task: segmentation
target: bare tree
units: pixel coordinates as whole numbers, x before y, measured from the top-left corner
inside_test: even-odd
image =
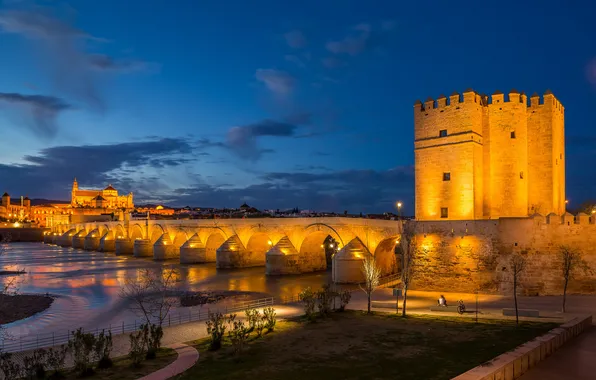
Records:
[[[412,280],[415,276],[415,262],[418,249],[416,239],[416,222],[409,221],[404,223],[400,241],[401,245],[400,250],[401,262],[402,266],[401,279],[403,291],[402,316],[406,317],[407,301],[407,293]]]
[[[585,273],[591,272],[588,264],[584,261],[580,252],[567,246],[561,246],[559,251],[561,268],[564,281],[564,286],[562,306],[562,312],[566,313],[566,295],[569,282],[579,270]]]
[[[378,266],[373,255],[369,254],[365,258],[362,265],[362,271],[365,280],[363,288],[361,284],[360,287],[367,295],[368,302],[367,307],[367,311],[370,315],[371,311],[371,298],[372,294],[378,286],[381,275],[381,270]]]
[[[520,325],[519,324],[519,318],[517,296],[517,289],[520,279],[521,275],[524,271],[526,267],[527,262],[525,258],[518,254],[514,254],[510,257],[509,264],[513,281],[513,289],[514,301],[516,316],[516,326]]]
[[[161,327],[175,301],[172,295],[175,285],[178,281],[178,271],[173,268],[169,268],[162,271],[155,271],[148,269],[144,269],[138,272],[138,276],[135,278],[128,277],[125,281],[125,286],[121,289],[120,296],[130,302],[129,307],[137,314],[145,318],[146,322],[150,325],[156,323]]]

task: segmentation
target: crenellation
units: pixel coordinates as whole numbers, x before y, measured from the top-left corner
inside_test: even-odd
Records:
[[[589,215],[582,212],[580,212],[576,215],[575,219],[575,223],[578,224],[585,225],[589,225],[590,223],[590,217]]]
[[[424,109],[428,111],[428,110],[432,110],[434,107],[435,100],[431,97],[429,97],[424,103]]]
[[[460,103],[460,94],[456,91],[452,93],[449,98],[449,104],[452,105],[456,105]]]
[[[447,105],[447,97],[446,99],[445,95],[440,95],[437,99],[437,108],[445,108]]]
[[[572,214],[568,212],[566,212],[562,215],[561,220],[562,224],[564,225],[568,225],[575,224],[575,216]]]
[[[495,91],[491,97],[491,104],[505,103],[504,102],[505,100],[504,95],[501,91],[497,90],[498,91]]]
[[[562,220],[560,216],[555,213],[553,213],[555,212],[548,214],[546,218],[546,223],[548,224],[557,225],[561,224]]]
[[[467,89],[463,94],[463,102],[466,103],[476,103],[476,93],[471,89]]]

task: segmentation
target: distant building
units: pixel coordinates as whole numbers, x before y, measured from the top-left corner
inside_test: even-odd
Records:
[[[132,210],[134,207],[132,192],[127,195],[119,196],[117,190],[110,184],[104,190],[94,189],[79,189],[76,177],[73,182],[71,196],[71,207],[87,207],[107,209],[121,209]]]

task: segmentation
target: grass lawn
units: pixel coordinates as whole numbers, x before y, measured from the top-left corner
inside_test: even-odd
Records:
[[[106,369],[95,369],[95,373],[91,376],[85,377],[85,379],[92,379],[135,380],[158,370],[173,362],[177,357],[176,351],[169,348],[162,348],[158,351],[156,359],[150,360],[145,360],[139,368],[132,367],[130,359],[126,356],[115,358],[113,367]],[[79,379],[76,374],[71,372],[66,375],[65,379]]]
[[[513,322],[498,320],[481,320],[476,324],[473,319],[462,317],[424,316],[419,315],[402,318],[394,314],[378,313],[369,316],[358,311],[348,311],[341,313],[333,313],[330,317],[309,323],[299,319],[279,322],[275,331],[257,339],[251,335],[251,340],[240,357],[235,358],[228,341],[220,351],[208,352],[208,340],[204,339],[193,342],[201,354],[197,365],[176,378],[181,379],[257,379],[261,380],[276,379],[290,380],[295,379],[380,379],[384,378],[401,379],[449,379],[556,327],[555,323],[522,323],[518,329]]]

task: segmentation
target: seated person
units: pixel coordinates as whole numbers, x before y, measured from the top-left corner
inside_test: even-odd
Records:
[[[445,307],[447,306],[447,302],[444,296],[442,295],[441,295],[438,300],[438,305],[441,306],[445,306]]]

